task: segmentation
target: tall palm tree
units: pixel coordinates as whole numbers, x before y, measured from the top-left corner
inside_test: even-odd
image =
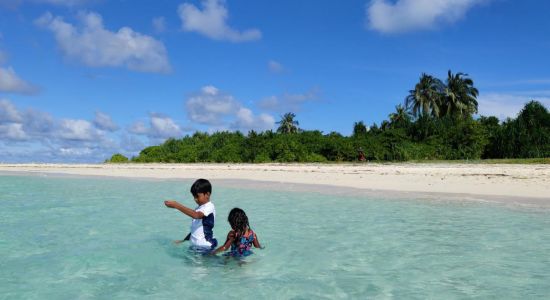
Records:
[[[279,121],[275,123],[280,124],[276,132],[288,134],[289,133],[294,133],[298,132],[299,128],[298,129],[299,122],[293,119],[297,116],[293,113],[289,112],[281,116],[281,121]]]
[[[441,97],[443,89],[443,83],[438,79],[430,75],[423,73],[420,78],[419,82],[415,86],[414,90],[410,90],[408,95],[405,100],[405,107],[410,110],[415,117],[422,115],[428,115],[439,116]]]
[[[461,72],[454,74],[449,69],[444,93],[445,97],[445,100],[442,106],[442,114],[458,117],[466,117],[478,112],[478,106],[477,97],[479,93],[478,89],[474,87],[473,79],[465,77],[469,75]]]

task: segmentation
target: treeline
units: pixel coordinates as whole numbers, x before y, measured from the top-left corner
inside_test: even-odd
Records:
[[[344,136],[336,132],[326,134],[317,130],[300,130],[294,114],[289,112],[282,117],[276,132],[270,131],[259,132],[251,131],[246,135],[239,132],[218,132],[210,134],[200,132],[178,139],[169,139],[160,145],[145,148],[135,157],[129,159],[120,154],[114,154],[108,162],[154,162],[177,163],[212,162],[258,163],[275,162],[334,162],[365,160],[374,161],[439,160],[506,158],[541,158],[550,157],[550,112],[539,101],[528,102],[515,119],[508,119],[501,123],[495,116],[473,118],[473,114],[477,113],[477,90],[473,86],[473,81],[461,73],[453,74],[449,71],[445,82],[426,74],[422,75],[419,82],[406,98],[404,106],[400,105],[379,125],[375,123],[368,127],[361,121],[354,124],[352,136]]]

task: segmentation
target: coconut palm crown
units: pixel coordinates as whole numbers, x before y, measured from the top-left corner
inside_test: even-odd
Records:
[[[298,126],[299,122],[293,119],[297,116],[293,113],[289,112],[281,116],[281,121],[275,122],[280,125],[279,126],[276,132],[288,134],[289,133],[297,133],[299,130]]]
[[[430,75],[423,73],[420,78],[420,81],[416,84],[414,89],[409,91],[409,95],[405,98],[405,107],[410,110],[415,117],[422,115],[428,115],[439,116],[439,110],[443,88],[443,83],[438,79]]]
[[[477,97],[479,93],[478,89],[474,87],[473,79],[466,77],[468,74],[459,72],[454,75],[449,69],[444,92],[445,100],[441,108],[442,114],[457,117],[463,117],[470,116],[478,111],[478,106]]]

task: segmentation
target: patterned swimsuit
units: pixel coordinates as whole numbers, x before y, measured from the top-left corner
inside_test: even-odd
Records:
[[[247,256],[253,253],[251,250],[255,236],[253,230],[249,229],[247,234],[240,237],[240,242],[238,245],[234,241],[231,245],[231,248],[229,254],[231,256]]]

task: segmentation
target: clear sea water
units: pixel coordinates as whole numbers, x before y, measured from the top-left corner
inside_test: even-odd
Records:
[[[163,199],[176,199],[189,206],[195,205],[188,191],[191,181],[155,181],[100,178],[73,178],[34,176],[0,176],[0,299],[199,299],[207,297],[261,299],[450,299],[476,298],[509,299],[550,298],[550,210],[537,209],[476,202],[380,199],[354,196],[338,196],[315,193],[256,190],[215,186],[212,198],[217,210],[215,234],[222,243],[229,228],[226,218],[230,208],[237,206],[247,211],[251,225],[266,248],[241,261],[220,256],[212,257],[197,255],[189,251],[186,244],[175,246],[171,240],[180,239],[189,231],[190,219],[177,211],[165,208]]]

